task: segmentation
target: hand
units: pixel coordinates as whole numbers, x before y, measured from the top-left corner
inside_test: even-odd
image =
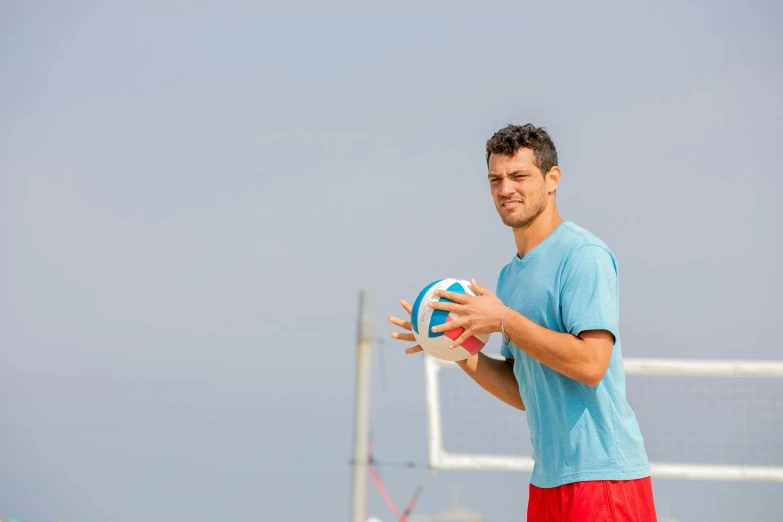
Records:
[[[412,332],[412,328],[410,320],[406,320],[391,316],[387,319],[392,323],[411,333],[394,332],[390,334],[392,338],[404,341],[413,342],[417,342]],[[405,353],[411,354],[423,351],[420,345],[416,345],[405,350]],[[402,306],[408,314],[410,316],[413,307],[405,300],[401,300],[400,302]]]
[[[475,280],[471,278],[471,286],[478,295],[461,294],[447,291],[438,291],[434,294],[451,300],[455,303],[434,301],[429,303],[430,307],[456,313],[460,318],[432,328],[432,332],[440,332],[462,327],[466,330],[449,346],[453,349],[475,334],[489,334],[501,331],[501,316],[507,307],[495,294],[479,285]]]

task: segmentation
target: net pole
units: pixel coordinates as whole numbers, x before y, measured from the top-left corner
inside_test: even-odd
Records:
[[[369,412],[371,361],[370,300],[370,294],[366,291],[361,291],[359,299],[359,312],[358,339],[356,353],[354,404],[353,469],[351,522],[365,522],[367,514],[367,497],[369,442]]]
[[[441,459],[441,451],[443,444],[441,427],[439,381],[438,374],[440,370],[440,366],[435,358],[429,355],[424,356],[425,364],[426,402],[428,414],[428,437],[429,463],[431,470],[435,470],[439,468]]]

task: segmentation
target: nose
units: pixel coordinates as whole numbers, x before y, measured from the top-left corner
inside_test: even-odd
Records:
[[[514,193],[512,181],[503,176],[500,183],[500,195],[504,196],[508,196]]]

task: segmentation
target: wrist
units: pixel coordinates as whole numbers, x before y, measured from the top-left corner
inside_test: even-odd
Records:
[[[499,327],[497,331],[499,331],[503,337],[503,343],[508,344],[510,340],[507,330],[508,323],[507,320],[508,316],[508,312],[510,312],[511,308],[507,306],[503,311],[500,316],[499,323]]]

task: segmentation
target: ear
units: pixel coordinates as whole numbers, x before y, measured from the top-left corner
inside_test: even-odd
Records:
[[[546,177],[547,189],[548,193],[554,193],[559,185],[560,180],[561,176],[561,171],[558,166],[553,166],[549,171]]]

